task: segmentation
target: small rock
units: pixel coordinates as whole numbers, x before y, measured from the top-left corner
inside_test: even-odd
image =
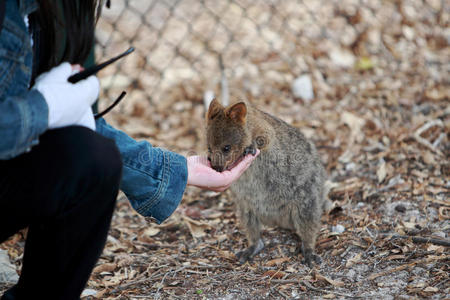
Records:
[[[411,41],[412,40],[414,39],[415,35],[414,29],[408,26],[403,26],[402,29],[403,34],[406,39]]]
[[[358,202],[356,205],[356,207],[357,209],[362,208],[367,204],[364,202]]]
[[[347,278],[353,281],[355,280],[356,275],[357,275],[355,270],[351,269],[350,268],[346,275]]]
[[[433,232],[433,233],[432,235],[437,237],[444,238],[444,240],[447,236],[445,232],[441,231],[436,231],[438,232]]]
[[[348,68],[350,68],[354,66],[355,62],[355,57],[350,51],[343,49],[339,48],[335,48],[329,54],[333,64],[339,67]]]
[[[314,97],[314,93],[311,79],[309,75],[302,75],[294,80],[291,86],[292,91],[293,95],[297,98],[299,98],[307,102],[308,104]]]
[[[395,206],[395,210],[401,213],[405,213],[406,211],[406,207],[404,205],[400,204]]]
[[[218,299],[223,300],[231,300],[236,299],[236,297],[235,299],[236,295],[232,293],[233,294],[229,294],[224,296]]]
[[[97,291],[93,289],[86,289],[82,292],[81,297],[94,296],[97,294]]]
[[[339,233],[343,233],[345,231],[345,227],[339,224],[335,226],[332,226],[332,232]]]
[[[350,162],[351,163],[347,163],[345,166],[345,170],[348,171],[352,171],[356,169],[356,164],[354,162]]]
[[[12,264],[11,263],[8,256],[7,251],[3,250],[0,249],[0,283],[15,283],[18,281],[19,277],[16,271],[16,267]]]

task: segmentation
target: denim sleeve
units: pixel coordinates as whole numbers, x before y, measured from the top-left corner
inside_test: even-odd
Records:
[[[18,155],[23,153],[38,143],[38,138],[48,127],[48,107],[41,93],[35,90],[30,90],[22,97],[8,97],[0,98],[0,137],[0,160],[10,159]]]
[[[133,139],[123,132],[118,130],[107,124],[104,118],[96,121],[97,131],[104,136],[115,140],[121,154],[123,163],[123,175],[121,185],[121,190],[125,193],[134,209],[143,216],[155,218],[159,224],[169,217],[178,206],[182,198],[187,182],[187,163],[185,157],[176,153],[160,148],[153,147],[150,143],[143,141],[139,142]]]

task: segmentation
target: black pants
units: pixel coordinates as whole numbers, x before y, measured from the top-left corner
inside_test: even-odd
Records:
[[[48,131],[41,136],[39,145],[33,147],[31,152],[19,156],[13,159],[0,161],[0,243],[21,229],[28,227],[22,270],[18,284],[5,293],[2,299],[59,299],[64,300],[79,299],[94,266],[104,247],[119,187],[122,167],[121,158],[115,143],[86,128],[74,126]]]

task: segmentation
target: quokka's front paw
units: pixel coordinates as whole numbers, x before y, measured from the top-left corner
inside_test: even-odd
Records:
[[[245,249],[247,250],[240,251],[236,253],[236,256],[240,264],[243,264],[247,262],[247,261],[251,261],[252,255],[252,250],[249,248]]]
[[[253,156],[256,155],[256,148],[253,147],[253,145],[246,147],[243,154],[245,156],[249,154],[252,154]]]

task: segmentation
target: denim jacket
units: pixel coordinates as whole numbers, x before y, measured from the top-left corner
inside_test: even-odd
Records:
[[[6,12],[2,30],[0,34],[0,160],[10,159],[26,152],[39,143],[39,136],[48,129],[48,107],[41,93],[34,89],[28,89],[32,75],[33,55],[30,36],[24,21],[24,17],[37,9],[37,2],[33,0],[6,0]],[[121,154],[123,162],[123,175],[120,189],[125,193],[134,209],[142,215],[155,218],[159,224],[171,215],[180,202],[187,182],[187,164],[184,156],[159,148],[154,147],[146,141],[137,142],[123,132],[116,129],[107,124],[105,120],[101,119],[96,122],[97,132],[115,141]]]

